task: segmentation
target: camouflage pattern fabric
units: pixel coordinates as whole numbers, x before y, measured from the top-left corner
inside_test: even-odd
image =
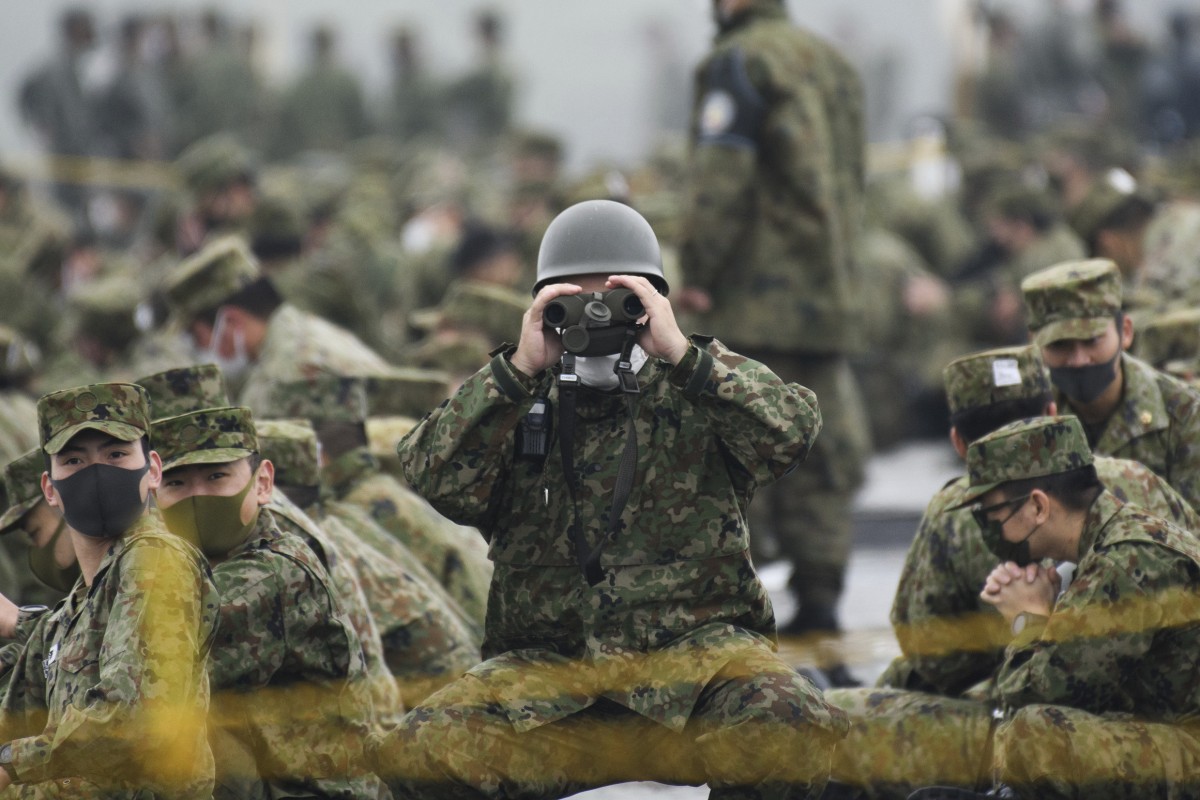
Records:
[[[206,137],[189,146],[177,159],[175,166],[187,188],[197,196],[224,188],[239,179],[253,174],[257,167],[254,157],[232,134],[222,133]]]
[[[238,461],[259,452],[259,448],[254,421],[248,408],[241,407],[212,408],[155,421],[151,428],[151,443],[162,459],[163,472],[193,464],[218,464]]]
[[[265,418],[276,416],[269,402],[274,386],[303,380],[320,374],[357,375],[389,371],[383,358],[350,333],[328,322],[285,303],[270,318],[265,339],[258,357],[248,372],[239,400],[240,404],[250,407],[256,415]]]
[[[756,724],[726,727],[747,719],[722,706],[710,716],[697,703],[705,692],[722,686],[721,671],[748,660],[769,676],[784,668],[770,648],[773,620],[768,595],[750,566],[744,508],[755,488],[780,476],[809,450],[821,422],[813,394],[709,339],[697,339],[680,365],[651,362],[639,374],[637,477],[617,531],[600,558],[606,578],[593,587],[582,579],[567,534],[572,508],[558,458],[513,461],[517,427],[539,394],[556,406],[559,395],[549,372],[532,378],[517,374],[502,354],[465,383],[452,400],[429,415],[398,447],[407,478],[424,497],[453,520],[476,526],[489,537],[494,568],[482,664],[438,695],[409,716],[413,722],[383,743],[380,770],[405,757],[455,760],[440,743],[448,721],[484,702],[520,737],[537,728],[574,742],[586,708],[614,704],[684,737],[688,724],[713,725],[709,740],[745,744],[764,733]],[[590,542],[602,536],[624,435],[625,406],[619,396],[583,389],[579,392],[578,493],[582,523]],[[819,756],[819,742],[838,737],[844,728],[841,716],[788,668],[788,682],[763,697],[763,703],[791,709],[784,724],[768,726],[784,740],[800,732],[806,742],[793,753],[792,765]],[[500,758],[451,775],[487,796],[503,796],[488,773],[520,768],[521,746],[500,751],[488,744],[486,727],[477,744]],[[736,779],[713,778],[717,786],[739,785],[746,794],[777,771],[749,755]],[[716,775],[733,763],[707,760],[700,747],[701,762]],[[741,710],[754,717],[763,707],[755,700]],[[421,719],[436,721],[423,741]],[[568,785],[573,776],[559,776],[557,786]],[[556,759],[570,759],[570,743]]]
[[[178,319],[186,325],[202,313],[218,307],[237,293],[262,277],[260,267],[244,238],[236,235],[228,235],[214,240],[177,267],[170,276],[166,288],[167,300]]]
[[[1021,286],[1027,311],[1029,328],[1039,347],[1060,339],[1090,339],[1101,334],[1122,309],[1122,280],[1116,264],[1106,259],[1065,262],[1033,274],[1023,280]]]
[[[961,357],[949,363],[943,370],[943,382],[950,412],[954,414],[970,409],[980,408],[1008,401],[1049,396],[1052,388],[1048,373],[1037,350],[1031,345],[990,350]]]
[[[688,637],[690,646],[654,655],[653,674],[680,687],[700,681],[681,727],[667,727],[604,699],[591,705],[580,702],[608,678],[569,659],[549,659],[545,653],[516,651],[482,665],[465,678],[448,686],[406,716],[402,729],[367,745],[377,771],[409,798],[451,800],[460,798],[563,797],[600,786],[632,780],[651,780],[674,784],[708,784],[712,797],[727,800],[779,800],[819,796],[825,781],[836,734],[811,723],[823,704],[807,680],[770,653],[765,642],[743,631],[744,641],[724,630]],[[519,694],[538,706],[552,706],[558,701],[576,713],[555,724],[531,726],[509,702]],[[712,659],[726,660],[714,675],[707,675]]]
[[[145,388],[148,395],[152,419],[159,420],[208,408],[226,407],[230,405],[223,377],[218,366],[213,363],[193,366],[174,368],[140,378],[133,382]]]
[[[1157,369],[1171,373],[1170,367],[1173,363],[1194,364],[1200,356],[1200,308],[1182,308],[1154,315],[1137,326],[1137,333],[1134,345],[1134,351],[1137,357]]]
[[[0,461],[16,458],[31,447],[37,446],[37,412],[34,400],[21,391],[0,391]]]
[[[1131,296],[1148,295],[1158,299],[1162,305],[1170,307],[1200,303],[1200,294],[1197,290],[1197,279],[1200,275],[1200,257],[1197,248],[1200,244],[1200,206],[1187,202],[1171,202],[1158,207],[1143,237],[1142,246],[1142,260],[1131,282]]]
[[[211,577],[198,551],[167,532],[157,514],[146,514],[118,540],[103,558],[90,588],[80,580],[66,600],[35,626],[7,680],[0,738],[12,742],[13,766],[19,784],[37,784],[50,797],[177,798],[210,798],[213,790],[213,757],[204,731],[209,699],[207,662],[215,631],[219,601]]]
[[[981,701],[954,700],[917,693],[843,690],[829,693],[829,699],[847,708],[852,720],[851,733],[836,753],[834,776],[847,783],[889,786],[896,782],[887,770],[902,761],[908,786],[953,782],[954,771],[969,780],[973,774],[945,768],[978,763],[982,775],[991,756],[979,731],[999,708],[1006,725],[997,732],[995,770],[997,779],[1038,797],[1134,797],[1183,776],[1190,782],[1195,773],[1186,766],[1197,749],[1193,721],[1200,707],[1193,654],[1200,634],[1200,601],[1195,588],[1200,569],[1200,545],[1192,534],[1103,492],[1089,509],[1080,538],[1080,555],[1075,575],[1048,618],[1034,616],[1009,643],[989,695]],[[927,721],[944,712],[962,717],[958,732]],[[1092,780],[1119,771],[1121,782],[1109,787]],[[1186,788],[1174,785],[1165,796],[1189,797]],[[1032,746],[1043,741],[1024,734],[1045,731],[1045,749]],[[1075,718],[1089,723],[1079,732],[1069,727]],[[914,757],[896,760],[895,752],[910,752]],[[1097,717],[1088,722],[1079,712]]]
[[[147,394],[141,386],[124,383],[103,383],[61,390],[41,397],[37,404],[41,446],[47,454],[57,453],[70,439],[82,430],[92,429],[101,431],[123,441],[135,441],[148,434],[150,426]]]
[[[715,301],[713,311],[703,317],[703,327],[741,348],[754,347],[813,353],[845,353],[855,350],[859,334],[854,247],[861,219],[864,178],[863,102],[860,81],[849,63],[830,45],[790,23],[778,0],[753,0],[735,23],[718,35],[714,48],[696,69],[692,123],[691,180],[680,255],[686,282],[707,291]]]
[[[357,634],[362,647],[369,681],[375,724],[386,731],[399,723],[405,709],[398,687],[387,665],[380,633],[358,574],[345,554],[329,533],[282,493],[277,485],[271,500],[265,508],[272,513],[281,532],[299,537],[317,557],[328,573],[339,603]]]
[[[968,485],[965,476],[947,485],[935,495],[927,508],[905,559],[890,616],[903,655],[894,661],[877,682],[878,686],[925,691],[955,697],[987,678],[999,667],[1009,633],[1002,617],[978,595],[997,559],[985,545],[980,531],[968,508],[962,507]],[[1102,484],[1119,499],[1191,532],[1200,531],[1200,515],[1165,481],[1139,462],[1097,456],[1093,461]]]
[[[250,537],[212,570],[220,597],[220,623],[209,661],[213,695],[210,727],[218,756],[217,787],[213,797],[236,798],[262,794],[336,796],[342,793],[371,797],[380,791],[377,779],[364,769],[360,757],[361,738],[369,733],[373,714],[363,652],[358,637],[338,602],[325,569],[302,541],[279,530],[270,511],[262,509]],[[219,758],[225,746],[252,756],[250,764]]]
[[[1092,465],[1093,458],[1081,424],[1074,416],[1042,417],[1009,423],[971,443],[967,450],[966,463],[969,486],[964,495],[963,503],[973,502],[1004,483],[1066,472]]]
[[[31,540],[22,528],[22,522],[30,511],[44,500],[39,480],[45,468],[45,457],[40,448],[35,448],[6,465],[0,489],[0,506],[7,508],[0,518],[0,594],[21,605],[55,605],[65,594],[57,588],[48,586],[34,574],[30,567]],[[65,530],[62,535],[69,535]]]
[[[416,571],[409,564],[389,558],[384,552],[394,552],[398,544],[360,509],[331,504],[321,518],[321,526],[338,543],[360,579],[371,613],[380,633],[384,660],[395,681],[405,707],[411,707],[479,662],[482,634],[474,630],[462,609],[418,563]],[[382,542],[387,551],[376,550],[371,544]]]
[[[322,467],[322,481],[334,500],[366,511],[374,522],[413,554],[446,590],[467,615],[467,619],[475,625],[481,624],[485,614],[492,571],[485,546],[476,532],[445,518],[418,495],[390,475],[382,472],[367,448],[361,447],[350,451]],[[385,545],[377,544],[378,548],[386,551]]]
[[[1169,482],[1191,506],[1200,508],[1200,431],[1200,393],[1183,382],[1156,370],[1128,354],[1122,354],[1119,362],[1124,378],[1124,389],[1120,404],[1107,421],[1092,446],[1095,453],[1141,462]],[[1068,399],[1056,393],[1060,414],[1072,413]]]

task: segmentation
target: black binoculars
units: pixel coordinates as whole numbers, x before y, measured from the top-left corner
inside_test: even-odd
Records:
[[[549,302],[543,310],[544,327],[559,329],[564,349],[579,356],[608,355],[620,352],[627,330],[645,315],[645,308],[635,293],[628,288],[620,287],[609,291],[560,296]]]

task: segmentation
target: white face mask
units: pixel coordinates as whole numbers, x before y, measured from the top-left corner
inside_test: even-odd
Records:
[[[211,337],[208,349],[202,352],[199,361],[208,361],[217,364],[223,374],[230,380],[238,380],[246,371],[250,365],[250,360],[244,332],[240,330],[232,331],[234,353],[231,357],[227,358],[220,353],[220,343],[224,333],[227,316],[223,310],[218,315]]]
[[[576,372],[582,385],[598,389],[613,389],[618,387],[619,380],[614,368],[619,358],[619,353],[603,356],[581,356],[576,359]],[[636,375],[648,359],[647,353],[639,346],[634,344],[630,358],[632,370]]]

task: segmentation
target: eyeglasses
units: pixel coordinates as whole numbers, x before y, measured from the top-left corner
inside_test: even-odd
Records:
[[[977,504],[971,508],[971,513],[981,530],[985,530],[990,522],[990,514],[1007,507],[1014,507],[1011,513],[998,523],[1001,527],[1019,511],[1021,505],[1031,497],[1031,492],[1027,494],[985,507]]]

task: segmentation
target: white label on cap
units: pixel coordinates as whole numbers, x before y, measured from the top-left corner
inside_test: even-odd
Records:
[[[1003,387],[1017,385],[1021,384],[1021,379],[1017,359],[998,359],[993,362],[993,371],[994,383],[996,387]]]

